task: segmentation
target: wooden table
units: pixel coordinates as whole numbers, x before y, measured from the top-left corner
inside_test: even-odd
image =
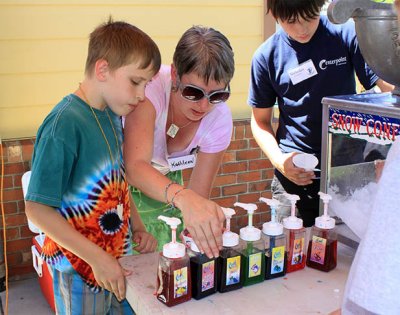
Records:
[[[284,277],[274,279],[226,293],[216,293],[201,300],[192,300],[170,308],[158,301],[154,295],[156,280],[156,272],[158,264],[158,253],[124,257],[119,260],[125,269],[134,271],[127,278],[127,299],[137,314],[141,315],[166,314],[208,314],[244,314],[248,315],[259,314],[326,314],[339,308],[341,304],[344,289],[349,269],[355,253],[354,249],[338,242],[338,265],[335,269],[327,273],[309,268],[288,274]]]

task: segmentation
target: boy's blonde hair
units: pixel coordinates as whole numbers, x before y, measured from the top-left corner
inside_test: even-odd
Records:
[[[110,16],[108,22],[102,24],[95,29],[90,35],[87,60],[86,59],[85,74],[90,77],[93,73],[95,64],[99,59],[103,59],[107,61],[111,71],[115,70],[121,67],[132,63],[137,62],[140,69],[145,69],[150,66],[155,74],[159,71],[161,64],[161,57],[160,52],[156,44],[148,35],[138,28],[128,23],[121,21],[114,22]]]

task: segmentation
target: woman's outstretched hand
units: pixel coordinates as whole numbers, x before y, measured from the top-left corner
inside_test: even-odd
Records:
[[[225,217],[221,208],[218,204],[201,196],[189,189],[186,189],[177,195],[174,201],[175,206],[179,208],[182,211],[184,223],[201,252],[206,254],[210,258],[219,256],[219,252],[222,247],[222,233]]]

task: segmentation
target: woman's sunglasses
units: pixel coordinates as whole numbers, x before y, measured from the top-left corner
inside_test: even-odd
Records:
[[[179,88],[181,92],[181,96],[186,99],[192,102],[197,102],[201,100],[205,97],[207,98],[209,103],[213,105],[221,103],[227,101],[230,95],[230,88],[229,84],[226,89],[214,91],[208,94],[201,88],[193,85],[187,84],[189,85],[183,85],[179,84]]]

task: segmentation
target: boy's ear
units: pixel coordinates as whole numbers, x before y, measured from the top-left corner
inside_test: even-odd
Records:
[[[108,62],[104,59],[100,59],[96,61],[95,66],[94,73],[95,71],[95,77],[100,81],[104,81],[106,80],[106,76],[109,71],[109,67]]]

